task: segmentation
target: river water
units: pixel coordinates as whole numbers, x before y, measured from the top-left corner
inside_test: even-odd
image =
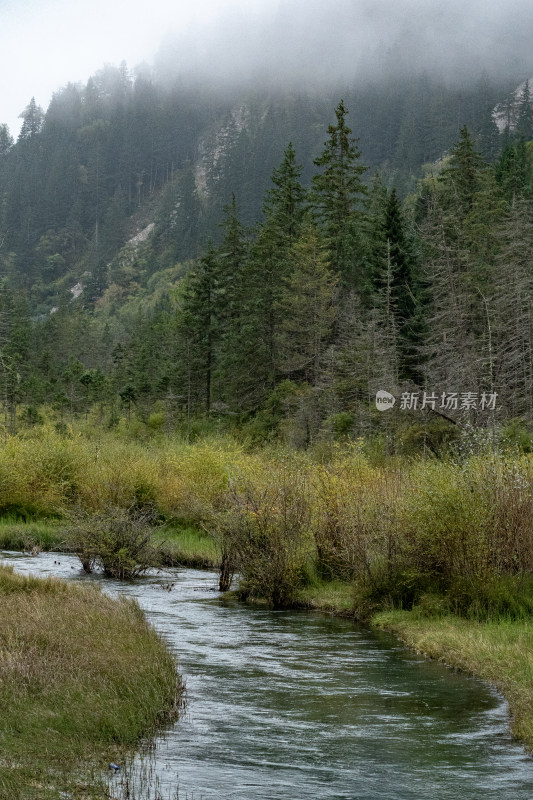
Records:
[[[311,613],[255,609],[218,599],[215,574],[191,570],[175,570],[131,583],[102,581],[105,592],[134,596],[175,653],[187,686],[187,706],[183,717],[158,740],[147,767],[135,766],[140,793],[143,768],[149,772],[151,789],[144,785],[146,798],[175,798],[179,787],[180,800],[370,800],[533,800],[533,762],[509,734],[507,707],[500,696],[478,680],[430,662],[408,650],[388,634],[359,627],[346,620]],[[78,580],[95,580],[82,574],[75,557],[44,552],[37,557],[7,554],[1,563],[12,563],[18,571]],[[124,797],[124,778],[116,777],[112,796]]]

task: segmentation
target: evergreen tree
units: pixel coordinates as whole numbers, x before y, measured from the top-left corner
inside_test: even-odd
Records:
[[[275,227],[278,237],[283,238],[291,244],[299,233],[304,211],[305,192],[300,182],[302,170],[302,166],[296,163],[296,157],[294,148],[291,141],[285,151],[283,160],[279,168],[273,171],[271,180],[274,186],[267,191],[263,206],[263,212],[267,221],[271,228]]]
[[[529,80],[526,80],[520,99],[518,106],[518,115],[515,132],[517,137],[526,141],[533,139],[533,108]]]
[[[533,169],[531,157],[525,142],[522,138],[517,143],[507,146],[503,151],[495,169],[495,176],[503,192],[504,196],[509,203],[513,203],[516,198],[530,196],[533,190]]]
[[[0,124],[0,159],[6,156],[13,146],[14,142],[13,138],[10,133],[8,126],[5,124]]]
[[[367,168],[359,163],[360,153],[357,146],[357,141],[351,135],[351,130],[346,123],[347,110],[342,99],[335,111],[337,124],[328,126],[329,137],[321,155],[313,161],[322,171],[313,177],[312,204],[317,217],[323,228],[325,241],[327,246],[332,269],[339,273],[344,283],[353,286],[361,286],[363,280],[361,258],[361,239],[362,217],[361,203],[367,192],[361,178]]]
[[[498,392],[500,403],[509,417],[526,416],[530,421],[533,417],[533,274],[531,268],[533,261],[533,216],[531,205],[523,199],[517,199],[501,219],[498,226],[499,251],[495,260],[493,282],[487,295],[487,316],[491,323],[486,335],[485,360],[490,368],[485,389]]]
[[[29,104],[19,116],[23,120],[18,140],[19,142],[31,139],[41,131],[44,119],[44,113],[42,108],[36,104],[35,98],[32,97]]]
[[[280,361],[280,372],[294,379],[305,381],[313,386],[319,383],[321,362],[329,339],[332,333],[336,312],[334,301],[338,279],[331,267],[324,246],[314,225],[309,222],[304,226],[300,237],[293,246],[291,253],[291,272],[284,284],[280,302],[281,318],[278,349]]]
[[[387,252],[384,284],[387,292],[387,307],[394,318],[394,326],[398,336],[397,342],[400,379],[419,381],[420,377],[417,365],[420,359],[419,349],[420,341],[419,318],[417,314],[417,296],[419,292],[415,282],[414,261],[404,229],[400,204],[394,188],[389,197],[386,209],[384,232],[387,244]]]
[[[199,261],[198,268],[187,275],[184,282],[179,321],[181,338],[185,343],[185,367],[189,406],[192,398],[197,398],[207,413],[211,411],[213,374],[215,370],[219,329],[217,323],[217,312],[219,265],[216,252],[210,242],[206,253]]]
[[[451,205],[458,203],[463,214],[467,214],[471,210],[474,200],[474,196],[479,187],[480,174],[487,167],[475,146],[467,127],[463,126],[460,132],[460,137],[452,149],[449,161],[441,173],[440,179],[447,187]]]
[[[225,207],[223,223],[224,237],[220,246],[218,262],[217,308],[216,312],[220,333],[220,351],[219,368],[217,373],[221,399],[242,408],[253,401],[256,389],[262,389],[256,386],[252,374],[247,370],[255,361],[258,355],[254,353],[255,338],[254,333],[254,320],[250,313],[250,305],[253,301],[253,295],[251,290],[247,243],[244,229],[239,219],[235,194],[230,205]]]
[[[305,210],[304,206],[305,192],[300,182],[301,166],[297,165],[293,145],[289,144],[280,167],[274,170],[272,176],[273,186],[266,194],[263,210],[265,221],[260,227],[250,253],[249,272],[249,320],[254,320],[257,352],[258,356],[254,364],[258,382],[268,388],[274,388],[278,359],[276,350],[277,336],[280,324],[280,299],[284,281],[287,277],[290,269],[290,252],[299,235],[302,226]]]

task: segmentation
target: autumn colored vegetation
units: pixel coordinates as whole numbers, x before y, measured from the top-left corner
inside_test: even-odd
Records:
[[[160,440],[144,445],[108,434],[88,436],[78,432],[66,437],[47,427],[35,429],[29,437],[12,437],[0,451],[0,510],[26,519],[55,518],[58,533],[76,551],[92,547],[96,558],[95,532],[114,531],[123,544],[129,530],[143,546],[150,546],[142,524],[150,524],[153,540],[161,543],[174,525],[189,529],[223,565],[223,588],[229,587],[233,573],[240,575],[240,594],[265,599],[274,606],[292,605],[312,586],[338,581],[352,587],[352,612],[366,618],[374,609],[388,605],[408,608],[417,603],[483,619],[496,613],[517,617],[530,613],[529,576],[533,568],[533,457],[514,449],[466,454],[457,451],[442,459],[379,459],[360,442],[318,451],[298,452],[276,447],[250,451],[233,439],[212,439],[189,445],[179,440]]]

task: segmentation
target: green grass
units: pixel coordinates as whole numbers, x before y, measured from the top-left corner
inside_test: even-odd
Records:
[[[153,536],[154,545],[164,542],[165,566],[186,566],[196,568],[217,569],[220,563],[220,552],[213,538],[201,529],[191,526],[168,525],[156,530]],[[64,538],[65,522],[58,520],[39,520],[26,522],[11,516],[0,517],[0,550],[8,550],[31,551],[35,546],[45,551],[56,549],[60,550],[65,548]]]
[[[220,551],[214,539],[201,529],[190,526],[186,527],[176,526],[165,526],[155,532],[153,539],[155,544],[165,542],[165,566],[185,566],[195,568],[217,569],[220,564]]]
[[[502,619],[497,621],[481,622],[463,619],[452,615],[432,618],[422,615],[416,608],[412,611],[391,611],[379,613],[373,617],[372,623],[393,632],[408,645],[430,657],[441,661],[451,666],[474,674],[498,688],[508,701],[511,715],[511,728],[514,735],[533,750],[533,619],[513,621]]]
[[[137,745],[141,736],[150,735],[160,723],[175,716],[181,689],[173,658],[158,635],[147,623],[137,604],[129,600],[114,601],[92,586],[66,583],[55,579],[25,578],[6,568],[0,568],[0,795],[3,800],[58,800],[60,790],[69,792],[73,798],[103,797],[102,790],[96,791],[99,779],[90,776],[106,769],[110,761],[121,762],[127,752]]]
[[[63,535],[61,523],[57,520],[38,520],[27,522],[8,515],[0,518],[0,550],[12,550],[31,551],[34,546],[46,551],[57,549],[61,549]]]
[[[340,581],[332,581],[330,582],[319,582],[299,590],[296,603],[300,607],[323,611],[343,616],[354,616],[354,607],[355,601],[354,588],[352,584]]]

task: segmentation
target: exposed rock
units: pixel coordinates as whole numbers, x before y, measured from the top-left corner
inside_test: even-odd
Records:
[[[127,244],[131,245],[134,247],[136,247],[145,241],[148,237],[152,231],[155,226],[155,223],[150,223],[142,230],[130,239],[128,240]]]

